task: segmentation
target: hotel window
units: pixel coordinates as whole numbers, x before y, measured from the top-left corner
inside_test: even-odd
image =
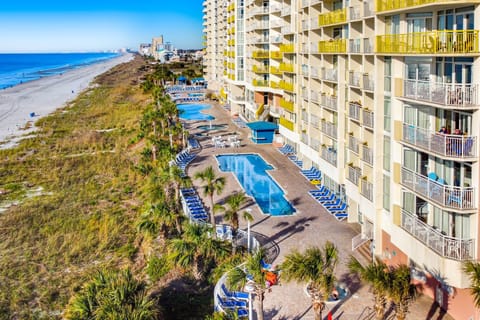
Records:
[[[394,16],[389,16],[385,17],[385,34],[399,34],[400,28],[400,16],[398,15],[392,15]]]
[[[386,175],[383,175],[383,209],[384,209],[389,212],[390,212],[390,177]]]
[[[384,57],[384,91],[386,95],[391,95],[391,77],[392,61],[391,57]]]
[[[389,97],[385,97],[384,102],[384,131],[389,132],[391,132],[391,101]]]
[[[390,137],[386,136],[384,136],[383,146],[384,150],[384,154],[383,169],[386,171],[390,171],[391,165],[390,167],[391,153],[391,141]]]

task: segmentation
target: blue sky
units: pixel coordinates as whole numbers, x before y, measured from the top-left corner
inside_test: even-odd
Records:
[[[139,43],[150,42],[152,38],[163,34],[165,41],[171,42],[176,48],[201,48],[202,38],[202,0],[86,0],[0,0],[0,52],[47,52],[70,51],[93,51],[115,49],[126,47],[138,49]]]

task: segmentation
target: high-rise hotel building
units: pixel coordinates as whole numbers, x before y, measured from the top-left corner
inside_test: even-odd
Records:
[[[352,240],[355,247],[365,240],[372,240],[374,253],[389,264],[405,263],[411,265],[414,278],[435,301],[457,319],[480,319],[469,290],[470,281],[462,270],[462,262],[479,258],[479,206],[480,64],[480,1],[413,0],[205,0],[203,4],[205,48],[204,70],[211,89],[216,90],[232,112],[248,121],[263,120],[278,123],[283,141],[293,146],[306,167],[315,166],[322,171],[324,184],[348,201],[348,222],[361,224],[362,235]]]

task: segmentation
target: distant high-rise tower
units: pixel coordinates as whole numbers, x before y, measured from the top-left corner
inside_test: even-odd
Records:
[[[165,49],[164,46],[163,35],[160,35],[162,36],[152,38],[152,45],[151,49],[152,51],[152,55],[155,59],[159,60],[162,56]]]

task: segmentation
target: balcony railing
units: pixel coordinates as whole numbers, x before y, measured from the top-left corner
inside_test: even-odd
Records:
[[[362,178],[361,181],[361,188],[360,193],[366,198],[371,201],[373,201],[373,184],[367,180]]]
[[[286,91],[293,92],[294,90],[294,84],[290,82],[283,80],[281,80],[279,84],[280,88]]]
[[[321,122],[321,126],[320,131],[326,134],[332,138],[337,139],[337,125],[331,122],[330,122],[323,120]]]
[[[338,101],[337,96],[327,95],[324,94],[323,96],[322,94],[321,105],[331,110],[336,111],[338,110]]]
[[[447,185],[440,183],[418,173],[404,167],[401,167],[401,184],[405,187],[416,193],[426,200],[431,201],[445,208],[461,210],[472,210],[476,209],[475,188],[471,187],[460,187]]]
[[[361,53],[361,39],[350,39],[349,42],[349,52],[352,53]]]
[[[268,66],[266,66],[262,65],[262,66],[253,65],[252,70],[255,73],[269,73],[269,71]]]
[[[437,82],[414,80],[404,80],[404,84],[403,97],[415,100],[424,101],[456,108],[467,108],[478,107],[479,103],[478,94],[479,92],[478,85],[474,84],[435,83]]]
[[[363,42],[364,48],[363,46],[364,53],[374,53],[373,42],[371,38],[364,38],[363,40],[364,44]]]
[[[460,261],[473,260],[475,257],[474,239],[462,239],[444,235],[441,231],[425,223],[413,214],[410,213],[402,209],[401,216],[401,227],[407,232],[419,240],[429,248],[444,258],[452,259]]]
[[[310,69],[310,76],[313,78],[318,78],[319,76],[319,72],[317,67],[311,66]]]
[[[410,33],[406,34],[397,34],[381,35],[376,37],[376,47],[377,53],[398,54],[458,54],[479,53],[478,30],[434,30],[434,31]]]
[[[292,101],[284,100],[286,99],[282,98],[280,100],[280,106],[286,110],[292,112],[293,114],[294,110],[294,102]]]
[[[282,59],[284,54],[279,51],[271,51],[270,54],[270,58],[275,59]]]
[[[280,84],[278,82],[274,81],[270,81],[270,87],[274,89],[280,89]]]
[[[339,39],[337,40],[319,41],[318,52],[323,53],[346,53],[346,39]]]
[[[367,74],[364,74],[363,77],[363,89],[366,90],[370,91],[374,91],[374,81],[373,77]]]
[[[353,71],[349,71],[349,85],[357,87],[360,87],[360,80],[362,76],[362,73],[360,72]]]
[[[349,20],[357,20],[361,18],[360,6],[349,7]]]
[[[269,51],[265,50],[260,50],[262,51],[253,51],[252,53],[252,57],[255,58],[265,58],[263,59],[267,58],[268,60],[269,56]]]
[[[349,105],[349,112],[348,116],[352,119],[357,120],[355,121],[360,121],[361,105],[358,105],[360,104],[354,102],[350,102]]]
[[[347,167],[348,169],[347,180],[358,186],[358,183],[360,179],[362,173],[361,168],[357,167],[355,167],[352,165],[348,165]]]
[[[348,135],[348,149],[349,149],[353,152],[357,154],[359,153],[359,142],[357,138],[352,135]]]
[[[477,136],[469,136],[448,134],[444,134],[421,128],[404,123],[402,133],[402,141],[418,147],[440,156],[458,159],[469,159],[478,157],[477,146]]]
[[[294,71],[294,65],[291,63],[281,63],[280,65],[280,69],[282,72],[293,73]]]
[[[312,90],[310,92],[310,100],[314,102],[319,102],[318,93]]]
[[[323,159],[334,166],[337,166],[337,150],[330,146],[322,146],[321,149],[321,158]]]
[[[279,67],[271,66],[270,67],[270,73],[275,74],[282,74],[282,72]]]
[[[322,79],[327,81],[336,82],[338,81],[337,73],[337,69],[323,68],[322,69]]]
[[[364,17],[369,17],[374,15],[374,11],[372,3],[372,1],[368,1],[364,2],[364,11],[363,13]]]
[[[294,45],[293,43],[291,44],[281,44],[279,48],[280,50],[280,52],[287,53],[294,53],[295,51]]]
[[[373,166],[373,159],[374,155],[373,153],[373,149],[366,145],[362,145],[362,155],[361,159],[365,162],[372,166]]]
[[[375,7],[377,12],[388,11],[402,9],[431,4],[441,4],[447,2],[452,2],[448,0],[406,0],[408,1],[402,0],[375,0]]]
[[[373,111],[366,109],[362,109],[362,125],[372,129],[374,128],[374,115]]]
[[[263,87],[268,87],[268,81],[266,80],[260,80],[255,79],[252,81],[252,85],[254,86]]]
[[[279,122],[280,125],[286,128],[291,131],[295,130],[294,129],[294,123],[291,121],[290,121],[283,117],[280,117]]]
[[[346,8],[342,8],[344,9],[339,9],[334,11],[319,15],[319,20],[318,25],[321,26],[336,24],[346,23]]]

